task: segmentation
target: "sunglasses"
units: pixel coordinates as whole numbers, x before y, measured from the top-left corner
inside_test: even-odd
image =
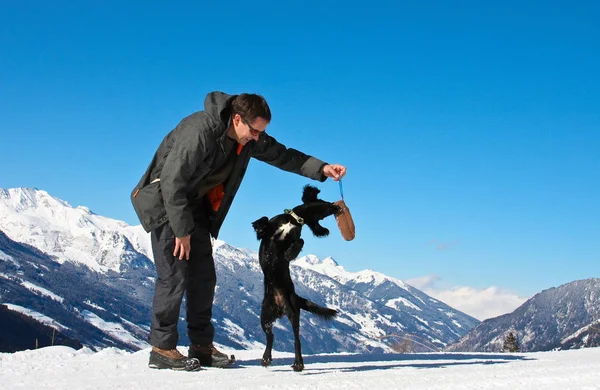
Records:
[[[246,120],[242,118],[242,122],[246,124],[249,127],[251,135],[254,136],[259,136],[264,132],[259,130],[258,130],[252,127],[250,123]]]

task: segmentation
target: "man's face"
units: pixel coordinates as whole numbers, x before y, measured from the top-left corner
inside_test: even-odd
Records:
[[[246,145],[249,141],[253,140],[257,141],[259,137],[266,129],[266,128],[269,123],[264,119],[258,116],[253,122],[249,122],[244,119],[238,114],[234,114],[233,123],[236,140],[239,144]]]

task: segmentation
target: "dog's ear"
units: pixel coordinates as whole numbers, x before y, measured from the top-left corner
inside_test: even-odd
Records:
[[[303,193],[302,200],[304,204],[316,201],[318,198],[318,194],[321,193],[319,189],[311,185],[305,185],[303,189]]]
[[[253,222],[252,225],[257,235],[257,239],[259,240],[263,239],[266,235],[266,231],[268,226],[268,223],[269,219],[265,216],[264,216],[259,219]]]

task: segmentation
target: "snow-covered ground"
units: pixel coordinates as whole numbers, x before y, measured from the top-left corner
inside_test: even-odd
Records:
[[[95,353],[85,348],[77,351],[62,345],[0,355],[0,384],[3,389],[199,389],[312,389],[316,388],[373,389],[557,389],[600,389],[600,348],[549,352],[505,354],[475,353],[442,353],[363,355],[333,354],[305,356],[305,370],[299,374],[291,370],[293,354],[274,352],[274,365],[266,369],[260,366],[261,350],[238,351],[223,349],[224,352],[234,353],[238,361],[238,367],[227,369],[206,369],[199,372],[177,372],[166,370],[154,370],[147,368],[149,348],[133,353],[110,348]]]

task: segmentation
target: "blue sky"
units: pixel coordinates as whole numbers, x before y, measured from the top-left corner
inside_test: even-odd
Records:
[[[356,240],[343,242],[333,219],[325,223],[333,232],[326,240],[308,237],[304,253],[333,257],[350,272],[370,268],[415,284],[432,293],[468,286],[475,294],[496,286],[508,297],[526,298],[537,292],[572,280],[598,276],[600,253],[600,42],[599,6],[597,2],[454,2],[311,2],[201,2],[197,4],[148,2],[28,2],[5,3],[0,14],[0,187],[36,187],[75,205],[86,205],[98,214],[138,224],[128,197],[164,135],[184,117],[202,108],[205,94],[216,89],[230,93],[253,92],[266,96],[274,116],[267,131],[281,142],[329,162],[346,164],[345,196],[357,226]],[[302,186],[310,181],[255,161],[251,165],[219,238],[239,247],[258,249],[250,223],[262,215],[271,216],[299,203]],[[325,200],[339,200],[337,182],[317,183]]]

